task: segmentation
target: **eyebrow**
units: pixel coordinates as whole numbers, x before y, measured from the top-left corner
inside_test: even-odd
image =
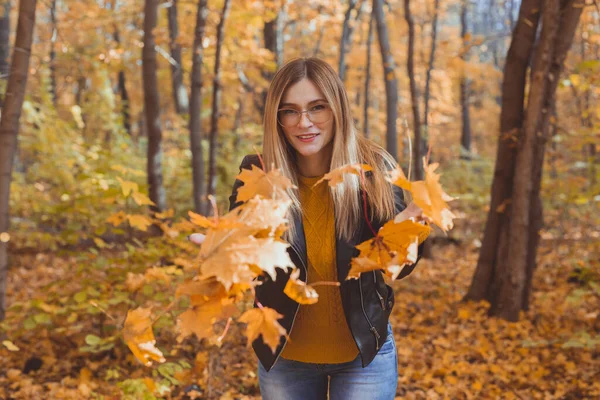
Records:
[[[326,102],[326,99],[315,99],[317,100],[310,101],[308,104],[308,106],[313,105],[311,104],[322,102]],[[292,106],[299,107],[299,105],[292,103],[283,103],[279,106],[281,107]]]

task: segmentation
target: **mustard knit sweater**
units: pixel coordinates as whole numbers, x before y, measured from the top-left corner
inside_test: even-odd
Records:
[[[318,303],[311,305],[300,305],[288,342],[282,353],[282,358],[309,363],[341,363],[351,361],[358,355],[358,349],[354,341],[346,321],[342,305],[339,286],[317,286],[315,288],[319,295]],[[302,206],[304,231],[306,242],[308,265],[308,283],[323,281],[337,281],[334,205],[327,183],[322,181],[317,187],[312,187],[321,177],[299,177],[299,193]]]

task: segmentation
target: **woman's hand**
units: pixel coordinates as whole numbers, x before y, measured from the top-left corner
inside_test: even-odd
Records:
[[[204,242],[206,236],[203,234],[199,233],[195,233],[188,236],[188,240],[189,240],[193,243],[200,245]]]

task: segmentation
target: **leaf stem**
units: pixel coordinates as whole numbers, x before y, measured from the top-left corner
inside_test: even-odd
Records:
[[[340,286],[340,282],[334,281],[336,282],[330,281],[320,281],[313,283],[309,284],[309,286],[313,287],[318,286]]]

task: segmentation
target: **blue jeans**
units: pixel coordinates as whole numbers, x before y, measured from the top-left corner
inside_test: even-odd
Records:
[[[388,336],[374,359],[366,368],[362,368],[360,353],[354,361],[338,364],[320,364],[306,363],[279,358],[271,370],[267,372],[259,361],[258,374],[260,388],[263,400],[327,400],[328,382],[329,378],[329,400],[391,400],[395,398],[398,375],[398,369],[396,345],[390,325],[388,323]]]

